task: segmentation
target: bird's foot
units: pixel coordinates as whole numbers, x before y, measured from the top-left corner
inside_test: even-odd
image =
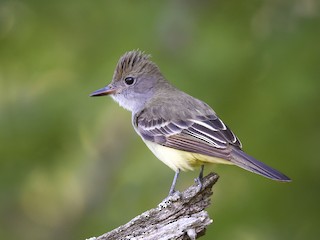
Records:
[[[203,186],[203,178],[200,178],[198,177],[194,179],[195,183],[198,185],[199,189],[200,192]]]
[[[175,187],[180,171],[180,170],[179,168],[176,172],[171,186],[170,189],[168,197],[174,195],[175,191],[176,193]]]
[[[201,167],[199,175],[195,180],[195,182],[199,187],[199,191],[201,191],[203,184],[203,177],[204,165],[201,165]]]
[[[168,196],[168,197],[173,195],[178,191],[174,189],[170,189]]]

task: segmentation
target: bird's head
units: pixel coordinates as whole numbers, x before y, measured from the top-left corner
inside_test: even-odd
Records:
[[[131,111],[135,112],[142,108],[145,103],[152,97],[157,89],[158,83],[166,81],[162,75],[157,65],[150,60],[150,56],[138,50],[134,50],[124,54],[118,61],[111,83],[105,87],[94,92],[89,96],[100,96],[109,95],[123,107]]]

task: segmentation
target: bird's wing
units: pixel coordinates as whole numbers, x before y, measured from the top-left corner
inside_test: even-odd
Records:
[[[153,114],[150,120],[150,114],[147,119],[146,114],[142,114],[136,117],[134,125],[139,134],[146,140],[157,143],[164,146],[184,151],[198,153],[217,158],[228,160],[232,163],[244,169],[274,180],[281,181],[291,181],[287,176],[248,155],[241,150],[242,146],[239,140],[235,135],[215,114],[207,115],[195,115],[195,116],[183,119],[175,119],[167,120],[159,114],[157,118]]]
[[[241,144],[239,140],[235,135],[215,114],[207,115],[197,115],[184,119],[176,119],[166,120],[161,115],[156,117],[154,115],[150,120],[150,114],[147,119],[145,114],[141,114],[136,121],[136,128],[139,134],[146,140],[150,141],[169,147],[180,150],[203,154],[205,155],[227,159],[227,148],[231,146],[241,149]]]

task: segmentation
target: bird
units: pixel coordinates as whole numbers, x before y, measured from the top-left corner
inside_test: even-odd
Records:
[[[270,179],[282,182],[291,182],[290,178],[277,170],[257,160],[243,151],[241,142],[237,137],[208,104],[180,90],[171,84],[164,76],[157,65],[151,60],[151,56],[140,50],[131,50],[121,56],[116,66],[111,83],[104,87],[93,92],[89,95],[93,97],[109,95],[124,108],[132,112],[132,124],[135,130],[155,156],[175,172],[169,193],[171,195],[176,192],[175,187],[180,171],[193,170],[199,166],[200,172],[197,181],[201,189],[205,164],[221,164],[234,165],[246,170]]]

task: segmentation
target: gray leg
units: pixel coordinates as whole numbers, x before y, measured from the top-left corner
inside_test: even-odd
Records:
[[[203,174],[204,169],[204,165],[201,165],[200,173],[199,174],[198,178],[195,179],[195,181],[200,187],[200,191],[202,188]]]
[[[180,171],[180,169],[178,169],[175,173],[175,174],[171,187],[169,192],[169,196],[173,195],[176,190],[175,191],[175,187]]]
[[[201,182],[202,182],[203,178],[204,165],[201,165],[200,174],[199,172],[199,177],[198,177]]]

